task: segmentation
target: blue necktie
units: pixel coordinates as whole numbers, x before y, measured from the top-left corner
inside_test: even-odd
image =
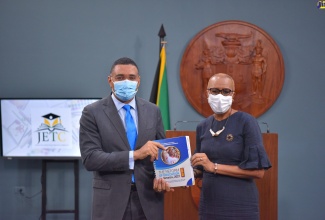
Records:
[[[137,132],[136,128],[135,123],[131,114],[130,110],[131,106],[129,105],[124,105],[123,107],[126,111],[125,120],[126,128],[126,132],[129,144],[131,148],[131,150],[134,150],[136,142],[137,136]],[[132,180],[133,184],[135,182],[134,175],[133,173],[132,175]]]
[[[124,105],[123,107],[126,111],[125,120],[126,128],[126,132],[129,144],[131,148],[131,150],[134,150],[137,137],[137,132],[136,128],[135,123],[131,114],[130,110],[131,106],[129,105]]]

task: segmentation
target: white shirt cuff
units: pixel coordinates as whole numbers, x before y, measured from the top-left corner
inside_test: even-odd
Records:
[[[134,151],[129,151],[129,169],[133,170],[134,168],[134,156],[133,155]]]

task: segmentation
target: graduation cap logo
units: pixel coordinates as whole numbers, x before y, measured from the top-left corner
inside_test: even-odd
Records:
[[[44,119],[44,123],[42,123],[38,129],[38,131],[45,130],[50,130],[48,131],[53,132],[55,130],[60,130],[65,131],[67,130],[63,127],[60,116],[52,113],[50,113],[42,116]]]

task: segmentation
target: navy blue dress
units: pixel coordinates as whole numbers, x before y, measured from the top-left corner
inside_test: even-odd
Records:
[[[220,121],[215,120],[213,116],[208,117],[197,126],[196,135],[196,152],[205,153],[212,162],[229,165],[236,165],[243,169],[267,169],[271,167],[269,160],[264,148],[260,128],[255,118],[247,113],[238,111],[230,116],[223,132],[217,137],[212,136],[210,132],[210,128],[215,132],[221,129],[225,124],[227,119]],[[258,191],[254,179],[246,179],[211,173],[203,171],[202,187],[200,197],[199,214],[201,220],[259,220],[259,212]],[[202,170],[202,167],[197,168]]]

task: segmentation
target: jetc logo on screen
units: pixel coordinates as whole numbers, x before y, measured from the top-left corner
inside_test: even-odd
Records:
[[[52,113],[42,116],[44,119],[44,123],[41,123],[41,124],[37,130],[38,136],[38,145],[39,143],[50,142],[60,142],[62,143],[66,141],[66,139],[65,135],[67,131],[66,130],[62,124],[62,122],[60,116]]]
[[[71,110],[66,108],[56,108],[50,109],[36,109],[32,111],[32,126],[34,133],[32,139],[32,147],[40,148],[49,147],[52,149],[52,147],[65,147],[63,148],[71,147],[72,133]]]
[[[318,1],[317,4],[317,8],[320,9],[325,9],[325,1]]]

